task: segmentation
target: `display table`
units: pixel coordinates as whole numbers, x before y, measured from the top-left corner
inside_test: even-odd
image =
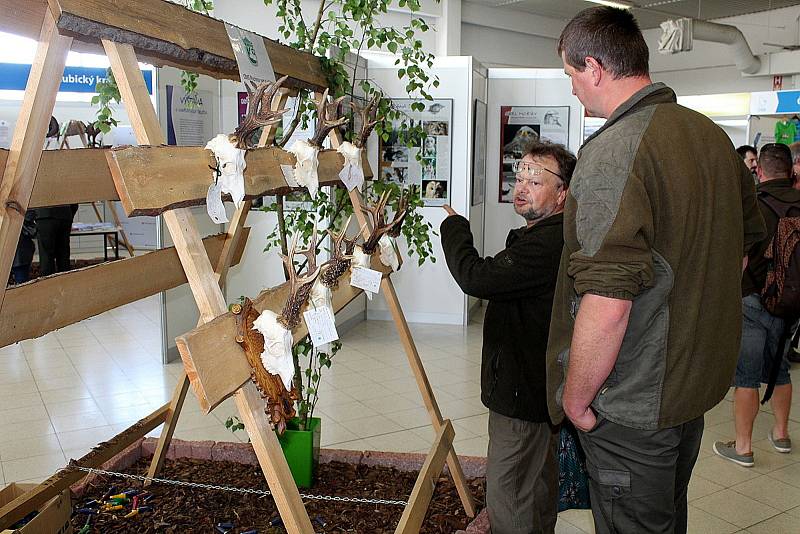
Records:
[[[103,243],[104,261],[108,261],[108,253],[107,236],[113,236],[114,243],[113,246],[115,260],[119,260],[119,234],[121,227],[111,223],[84,223],[76,222],[72,224],[70,236],[73,237],[92,236],[96,235],[103,236]]]

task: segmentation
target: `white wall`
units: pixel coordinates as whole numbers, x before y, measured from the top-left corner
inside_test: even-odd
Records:
[[[431,236],[437,261],[418,267],[414,258],[409,258],[403,249],[403,255],[406,260],[400,272],[392,275],[405,315],[409,321],[448,324],[464,324],[466,311],[466,298],[452,279],[445,263],[439,237]],[[437,59],[431,72],[439,77],[441,85],[430,92],[434,98],[454,98],[452,132],[452,170],[450,192],[450,203],[455,210],[462,214],[468,213],[470,198],[471,153],[469,147],[472,125],[473,104],[472,83],[473,78],[472,57],[448,57]],[[397,78],[395,68],[370,68],[370,74],[392,97],[407,98],[403,85]],[[369,318],[386,319],[390,317],[383,297],[377,296],[368,304],[367,313]],[[440,207],[422,208],[422,213],[437,232],[446,212]]]
[[[551,38],[476,25],[463,22],[461,49],[463,55],[470,55],[487,67],[561,68],[561,62],[556,52],[557,41]]]
[[[474,240],[474,244],[479,254],[483,255],[485,238],[485,211],[486,199],[479,204],[472,206],[471,193],[473,186],[474,176],[471,176],[469,186],[469,221]],[[473,100],[472,109],[474,114],[474,103],[476,99],[486,103],[488,99],[488,71],[484,66],[473,59],[472,82]],[[478,307],[481,300],[468,295],[467,300],[467,316],[471,315]],[[470,158],[474,157],[475,149],[474,129],[473,129],[469,145]],[[474,169],[473,163],[471,158],[469,168]],[[470,124],[475,122],[474,115]]]
[[[510,229],[523,226],[524,220],[514,212],[512,203],[499,203],[498,198],[500,159],[500,106],[570,106],[569,147],[575,153],[581,144],[582,106],[571,93],[570,80],[559,70],[511,69],[489,69],[488,78],[488,107],[486,204],[485,209],[485,255],[494,255],[505,247],[505,240]]]

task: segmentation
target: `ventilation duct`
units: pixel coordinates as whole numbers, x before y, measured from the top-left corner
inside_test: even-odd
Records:
[[[759,71],[761,64],[760,59],[754,55],[744,36],[740,30],[734,26],[721,24],[686,18],[670,20],[660,24],[663,32],[659,42],[659,52],[663,54],[672,54],[692,50],[694,40],[706,41],[726,44],[731,47],[737,68],[745,74],[754,74]]]

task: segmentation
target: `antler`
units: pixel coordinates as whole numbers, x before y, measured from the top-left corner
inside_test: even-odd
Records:
[[[342,231],[338,234],[329,229],[327,230],[333,243],[332,258],[324,263],[321,267],[320,281],[324,285],[329,288],[335,289],[338,285],[338,279],[349,269],[355,245],[360,233],[355,234],[351,239],[346,238],[346,232],[352,218],[352,214],[344,224]]]
[[[284,76],[275,82],[264,82],[257,85],[253,84],[247,88],[248,96],[248,107],[246,115],[243,121],[236,129],[233,135],[238,149],[248,149],[251,137],[258,128],[279,122],[282,116],[288,109],[272,110],[272,101],[276,93],[288,76]]]
[[[321,148],[324,141],[332,129],[342,125],[347,121],[347,117],[339,117],[339,108],[344,97],[339,98],[330,103],[327,103],[329,90],[327,88],[317,101],[315,98],[317,114],[317,124],[315,132],[308,142],[317,148]]]
[[[378,123],[376,119],[378,104],[383,95],[377,93],[372,100],[368,102],[366,106],[360,109],[354,102],[351,102],[352,109],[361,116],[361,131],[358,136],[354,139],[353,144],[357,147],[361,148],[365,147],[368,139],[372,131]]]
[[[408,200],[409,196],[404,188],[398,202],[398,207],[395,213],[394,219],[387,233],[391,237],[396,238],[400,236],[402,224],[408,212]]]
[[[301,250],[296,250],[299,237],[298,232],[294,235],[287,256],[281,255],[289,276],[289,295],[278,320],[283,326],[290,330],[297,326],[300,321],[300,310],[307,299],[315,281],[320,272],[320,268],[316,264],[317,229],[315,224],[309,248]],[[295,269],[293,259],[298,254],[306,256],[307,262],[306,274],[301,276]]]
[[[387,225],[385,221],[385,207],[391,193],[387,190],[381,196],[376,204],[369,208],[360,208],[371,217],[372,229],[370,235],[365,241],[362,247],[365,253],[372,254],[375,250],[381,237],[385,234],[394,235],[399,235],[399,230],[407,211],[407,200],[404,194],[401,197],[398,209],[395,213],[392,222]]]

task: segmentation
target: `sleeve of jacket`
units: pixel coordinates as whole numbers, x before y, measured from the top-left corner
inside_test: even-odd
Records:
[[[741,167],[742,207],[743,220],[744,244],[743,256],[748,254],[752,250],[756,244],[765,239],[767,235],[766,231],[765,220],[758,205],[755,187],[751,173],[742,162]]]
[[[653,279],[653,260],[647,236],[653,236],[652,210],[649,197],[640,178],[627,169],[606,161],[603,165],[599,165],[595,174],[583,177],[578,184],[574,184],[570,191],[575,203],[575,226],[580,249],[570,255],[568,274],[574,278],[575,291],[580,295],[588,293],[617,299],[632,300],[645,288],[651,286]]]
[[[519,240],[493,257],[480,257],[473,244],[473,239],[468,220],[461,216],[449,216],[442,223],[440,229],[441,239],[447,265],[454,279],[464,293],[482,299],[503,301],[541,294],[552,290],[558,267],[558,257],[553,256],[560,254],[560,247],[555,251],[553,243],[548,244],[544,239],[528,240]]]

